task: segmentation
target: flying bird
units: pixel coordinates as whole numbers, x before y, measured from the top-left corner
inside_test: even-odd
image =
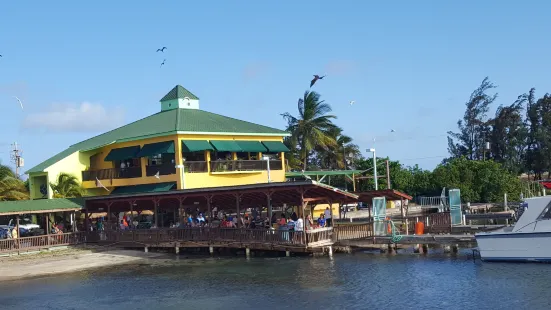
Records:
[[[393,129],[391,129],[391,132],[395,132],[395,130]]]
[[[163,48],[157,49],[157,52],[159,52],[159,51],[164,53],[164,50],[168,48],[165,47],[161,47]]]
[[[160,179],[160,172],[158,171],[154,176],[155,178]]]
[[[352,105],[356,102],[353,100],[351,102],[350,100],[350,105]]]
[[[165,63],[166,59],[164,59],[160,66],[161,68]]]
[[[324,78],[325,76],[325,75],[320,77],[319,75],[313,75],[314,77],[311,82],[310,84],[310,88],[311,87],[315,84],[317,80],[320,80]]]
[[[105,189],[107,191],[109,191],[99,180],[96,176],[96,180],[95,184],[96,182],[96,187],[101,187]]]
[[[13,96],[19,103],[20,105],[22,110],[23,110],[23,106],[22,102],[17,96]]]

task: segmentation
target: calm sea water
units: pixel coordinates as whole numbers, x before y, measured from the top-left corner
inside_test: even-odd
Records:
[[[0,284],[0,309],[249,309],[473,309],[549,309],[551,304],[551,266],[538,264],[508,264],[474,262],[464,251],[457,255],[433,254],[426,256],[399,254],[395,256],[372,254],[336,255],[331,261],[328,257],[312,258],[223,258],[160,259],[148,265],[118,267],[107,270],[82,272],[66,275],[24,280]]]

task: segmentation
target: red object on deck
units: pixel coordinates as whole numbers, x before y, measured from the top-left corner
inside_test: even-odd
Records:
[[[541,182],[540,183],[547,189],[551,189],[551,181],[543,181]]]
[[[415,234],[418,235],[423,235],[424,233],[424,223],[422,222],[416,222],[415,227]]]

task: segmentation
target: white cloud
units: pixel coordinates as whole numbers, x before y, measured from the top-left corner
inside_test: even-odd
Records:
[[[326,64],[325,69],[326,73],[330,75],[345,75],[351,73],[356,70],[357,66],[356,62],[345,60],[335,60]]]
[[[36,128],[54,131],[104,132],[107,129],[111,129],[123,124],[124,118],[124,110],[119,107],[111,108],[107,109],[102,105],[98,103],[83,102],[79,104],[52,104],[48,110],[43,112],[35,112],[27,116],[23,123],[23,127],[28,128]]]

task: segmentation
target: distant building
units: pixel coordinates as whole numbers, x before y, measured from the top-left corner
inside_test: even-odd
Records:
[[[240,120],[205,111],[199,109],[199,98],[178,84],[160,100],[161,106],[160,112],[76,144],[28,170],[31,199],[52,198],[53,194],[49,184],[55,181],[60,172],[74,174],[82,183],[88,194],[92,196],[127,193],[166,191],[176,189],[187,189],[264,183],[268,182],[267,161],[262,157],[269,157],[270,179],[274,182],[285,182],[285,152],[289,151],[283,143],[283,138],[290,135],[284,131]]]

